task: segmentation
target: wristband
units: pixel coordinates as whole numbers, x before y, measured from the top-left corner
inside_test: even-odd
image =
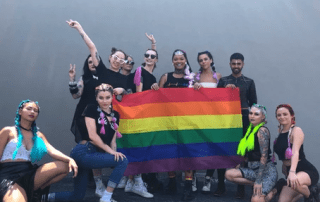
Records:
[[[79,90],[78,87],[74,87],[76,88],[69,88],[71,94],[77,94]]]

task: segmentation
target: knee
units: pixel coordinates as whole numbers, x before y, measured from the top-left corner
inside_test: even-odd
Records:
[[[257,196],[252,196],[251,201],[252,202],[265,202],[265,197],[263,196],[259,196],[255,195]]]
[[[65,162],[59,161],[56,162],[56,167],[58,170],[60,174],[65,174],[67,175],[69,171],[69,164]]]
[[[127,167],[127,166],[129,162],[127,158],[124,158],[120,163],[122,166]]]

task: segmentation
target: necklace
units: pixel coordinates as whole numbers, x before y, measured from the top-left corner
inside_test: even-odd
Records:
[[[175,69],[174,73],[177,74],[184,74],[184,69],[179,70]]]
[[[20,125],[20,129],[21,128],[26,131],[32,131],[31,127],[30,129],[27,129]]]

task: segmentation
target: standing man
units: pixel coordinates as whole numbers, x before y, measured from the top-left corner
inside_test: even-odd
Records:
[[[240,53],[233,53],[230,58],[230,65],[232,73],[231,75],[221,78],[218,84],[218,87],[233,88],[231,89],[237,88],[241,89],[240,90],[241,110],[242,114],[243,134],[244,136],[249,125],[249,120],[248,116],[249,112],[249,108],[254,104],[252,103],[257,103],[257,98],[255,84],[253,80],[247,77],[242,74],[242,70],[244,66],[244,56]],[[218,190],[222,190],[218,193],[224,193],[225,191],[224,176],[226,169],[218,169]],[[244,185],[238,185],[237,189],[236,198],[243,199],[245,195],[245,189]],[[222,176],[223,173],[223,178]]]

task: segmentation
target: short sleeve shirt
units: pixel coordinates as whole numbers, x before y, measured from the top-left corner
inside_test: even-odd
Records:
[[[107,119],[107,114],[96,105],[95,105],[92,104],[87,106],[83,113],[83,116],[86,117],[92,118],[95,120],[96,128],[96,132],[105,144],[109,145],[110,146],[112,140],[115,134],[114,126],[112,122],[109,122],[108,117]],[[116,111],[111,112],[114,113],[114,117],[116,118],[116,122],[119,126],[119,113]],[[104,125],[105,130],[105,134],[101,133],[101,129]],[[90,140],[89,136],[87,140]],[[104,124],[101,123],[104,122]]]

